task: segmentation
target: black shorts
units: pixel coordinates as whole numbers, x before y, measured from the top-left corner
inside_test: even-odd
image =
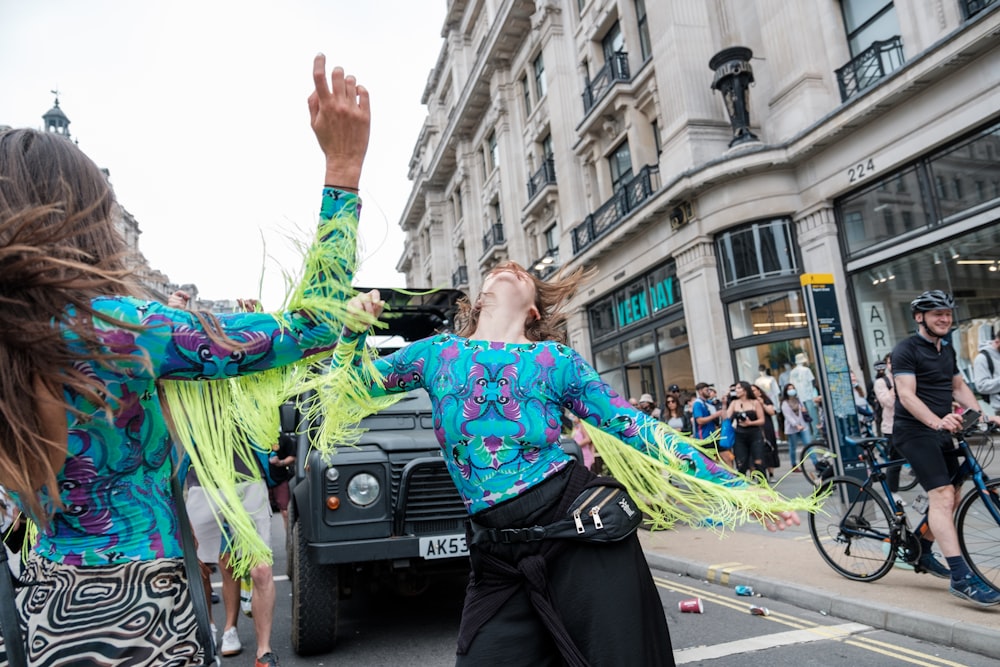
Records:
[[[952,485],[953,478],[959,467],[958,457],[945,453],[956,448],[952,435],[921,427],[915,428],[903,428],[896,424],[892,434],[892,446],[908,460],[921,486],[928,491],[933,489]]]

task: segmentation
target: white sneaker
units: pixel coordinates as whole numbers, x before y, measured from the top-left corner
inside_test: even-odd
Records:
[[[242,650],[242,646],[236,628],[233,627],[228,629],[223,633],[221,653],[224,656],[234,656],[239,654]]]
[[[217,626],[213,623],[210,624],[211,639],[213,652],[217,652],[217,639],[218,635]]]

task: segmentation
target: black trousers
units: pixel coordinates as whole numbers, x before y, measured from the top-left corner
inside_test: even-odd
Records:
[[[672,647],[660,598],[636,534],[618,542],[599,543],[576,540],[543,540],[518,544],[485,543],[471,546],[473,569],[468,587],[456,664],[463,667],[497,664],[530,667],[571,664],[598,666],[662,667],[674,665]],[[561,516],[592,474],[580,466],[547,481],[526,494],[476,515],[474,521],[488,527],[521,527],[546,524]],[[567,659],[559,645],[569,638],[578,658]],[[553,611],[565,636],[552,632],[550,615]],[[500,573],[493,558],[505,564]]]

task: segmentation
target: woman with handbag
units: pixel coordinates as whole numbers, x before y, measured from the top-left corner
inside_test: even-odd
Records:
[[[194,381],[242,376],[293,363],[336,345],[356,252],[357,188],[368,139],[370,116],[367,92],[337,67],[328,81],[323,56],[312,64],[315,89],[309,103],[312,126],[326,158],[325,183],[319,229],[311,250],[300,309],[280,314],[248,313],[213,316],[174,309],[143,297],[129,269],[130,256],[114,222],[114,197],[105,174],[71,142],[56,134],[23,129],[0,132],[0,351],[3,369],[0,378],[0,481],[38,528],[16,595],[4,595],[4,626],[0,665],[26,651],[25,663],[35,666],[90,663],[105,665],[199,665],[211,655],[211,643],[199,629],[182,557],[180,508],[173,495],[174,446],[159,399],[159,380]],[[338,317],[325,308],[338,303]]]
[[[795,385],[788,382],[782,390],[781,401],[781,410],[785,420],[785,433],[788,444],[790,465],[794,467],[797,463],[796,450],[797,446],[803,449],[812,442],[808,425],[809,414],[805,407],[799,399]]]
[[[609,387],[579,354],[562,344],[563,305],[585,276],[579,271],[542,282],[514,262],[506,262],[490,271],[476,300],[462,302],[456,334],[444,333],[411,344],[365,369],[346,356],[350,348],[361,349],[367,332],[347,332],[336,350],[341,364],[327,376],[328,387],[316,387],[320,400],[345,401],[345,414],[390,394],[423,387],[431,397],[434,422],[448,470],[470,513],[469,535],[472,569],[458,640],[457,665],[673,665],[673,655],[663,609],[634,529],[645,511],[661,526],[681,519],[697,525],[709,517],[730,524],[754,516],[772,530],[799,523],[793,508],[809,509],[809,503],[785,501],[765,487],[757,487],[711,459],[660,421],[636,409]],[[615,479],[597,478],[566,455],[558,444],[561,414],[566,408],[580,419]],[[627,496],[616,479],[629,486],[647,467],[652,499]],[[356,298],[353,305],[375,321],[383,307],[377,292]]]

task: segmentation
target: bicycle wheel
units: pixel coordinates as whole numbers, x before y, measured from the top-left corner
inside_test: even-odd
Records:
[[[813,486],[817,486],[829,479],[835,474],[832,457],[832,452],[823,444],[811,444],[804,448],[801,454],[801,460],[800,469],[806,478]]]
[[[908,491],[917,486],[918,481],[912,467],[908,462],[900,468],[899,487],[899,491]]]
[[[832,491],[818,512],[809,515],[808,522],[813,541],[821,556],[833,569],[846,578],[857,581],[874,581],[884,576],[892,567],[896,558],[897,545],[892,540],[893,517],[884,500],[876,491],[853,478],[845,477],[835,477],[826,483],[832,486]]]
[[[973,571],[996,590],[1000,591],[1000,524],[990,511],[978,489],[974,488],[960,501],[956,516],[956,526],[962,555]],[[994,511],[1000,517],[1000,480],[994,480],[986,483],[988,497]]]

